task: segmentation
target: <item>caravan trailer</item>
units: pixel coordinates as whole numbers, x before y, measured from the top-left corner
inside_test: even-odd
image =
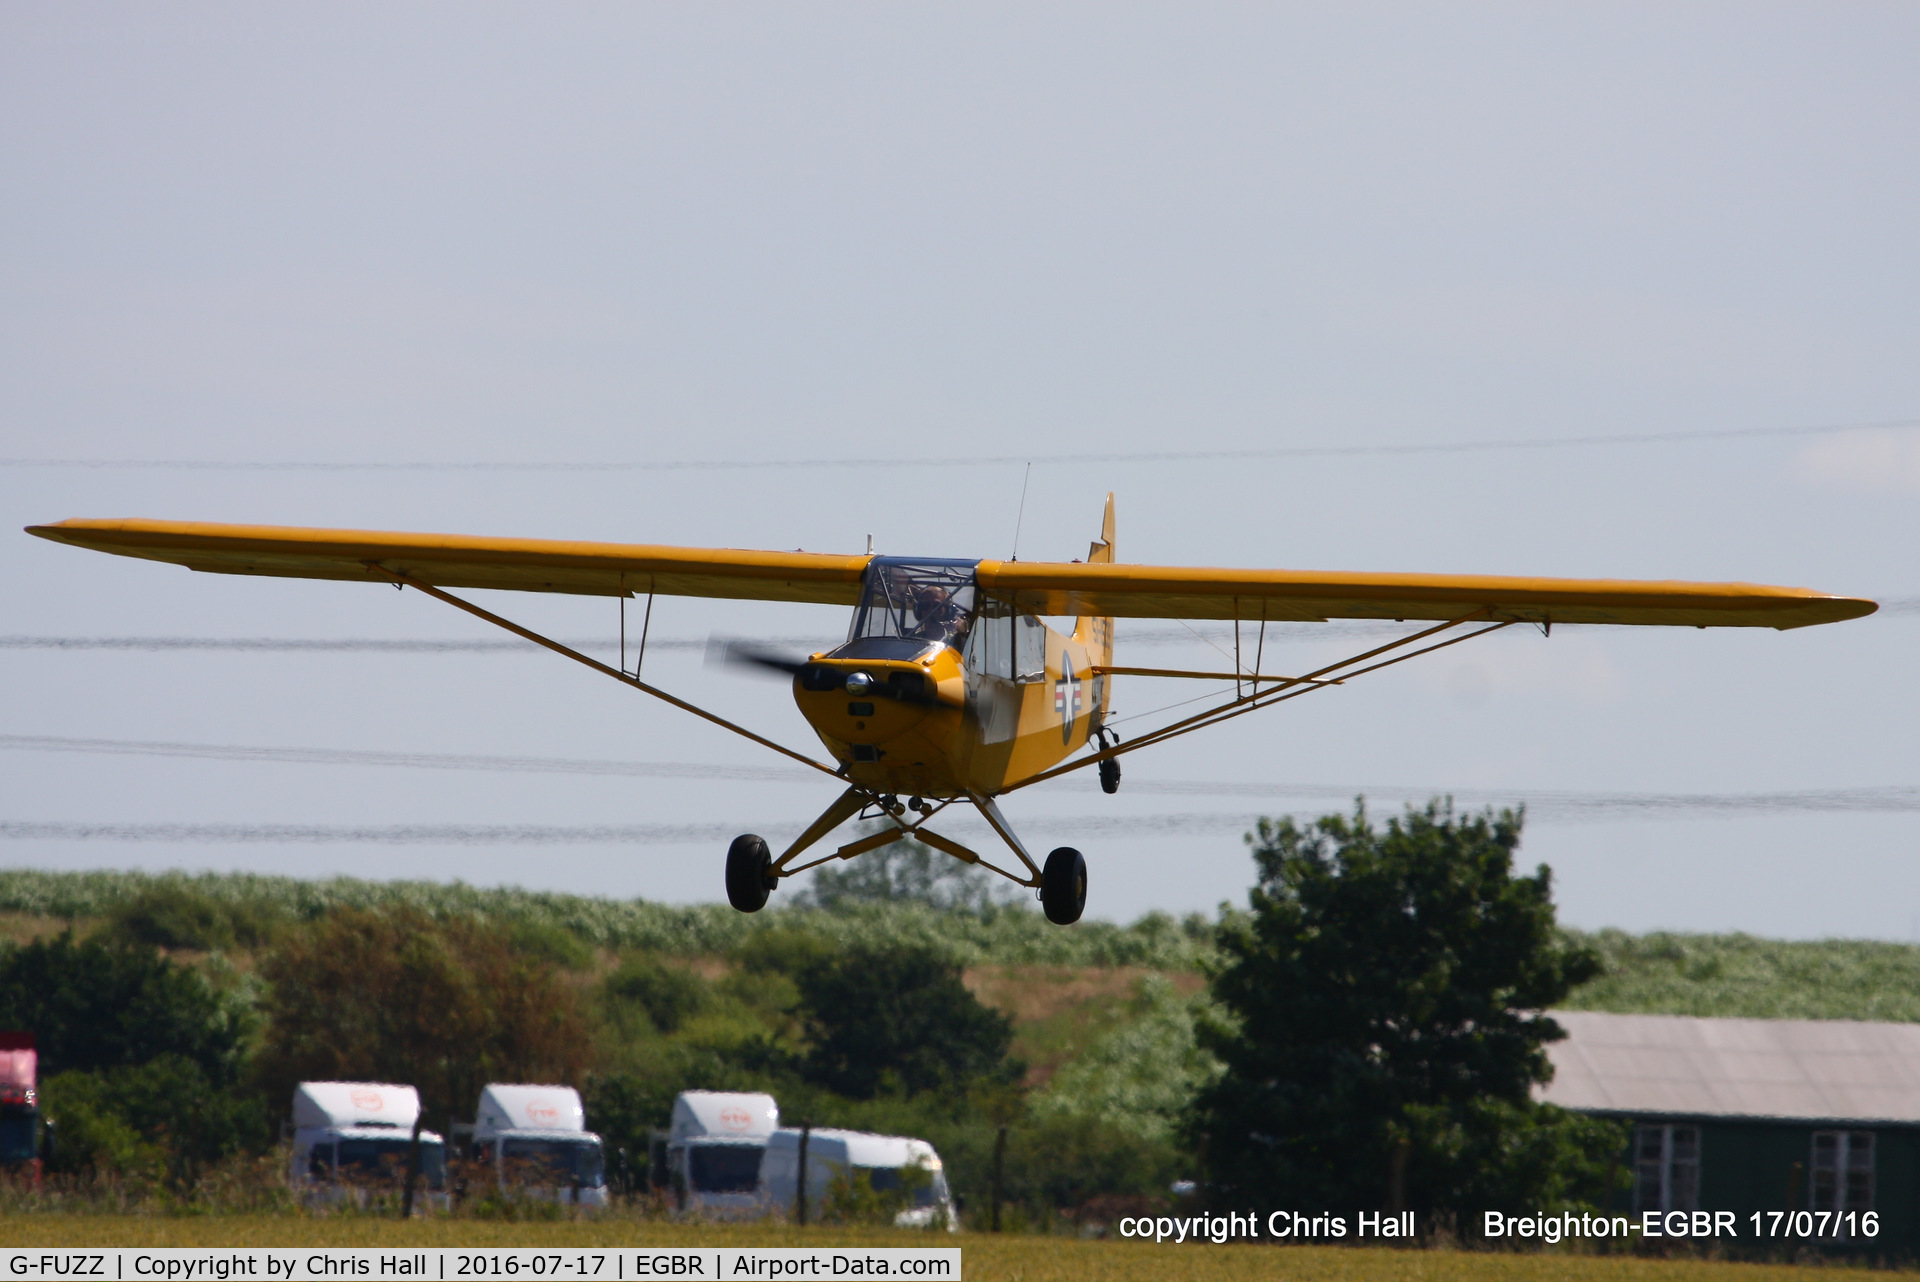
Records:
[[[918,1139],[823,1127],[807,1132],[807,1199],[815,1214],[823,1207],[835,1180],[866,1178],[877,1193],[908,1189],[908,1205],[895,1216],[895,1226],[958,1230],[958,1221],[939,1156],[928,1142]],[[775,1131],[768,1139],[758,1184],[764,1214],[794,1217],[797,1211],[801,1131],[789,1128]]]
[[[491,1083],[483,1090],[476,1110],[471,1157],[494,1172],[497,1188],[537,1199],[573,1202],[582,1206],[605,1207],[608,1202],[601,1137],[585,1128],[584,1111],[579,1092],[568,1086]]]
[[[669,1185],[677,1207],[685,1214],[708,1218],[743,1219],[763,1214],[758,1189],[761,1160],[768,1138],[779,1125],[778,1105],[768,1093],[685,1091],[675,1098],[668,1134],[656,1140],[653,1183]]]
[[[411,1153],[414,1127],[420,1113],[419,1095],[412,1086],[369,1082],[302,1082],[293,1096],[293,1141],[288,1182],[297,1198],[313,1206],[362,1199],[371,1191],[401,1193]],[[425,1196],[424,1206],[447,1207],[445,1147],[441,1135],[423,1129],[419,1135],[419,1188]]]

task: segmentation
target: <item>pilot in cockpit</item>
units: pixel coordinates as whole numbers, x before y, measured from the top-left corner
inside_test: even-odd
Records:
[[[905,634],[911,637],[942,642],[956,648],[963,648],[970,623],[969,614],[954,598],[950,590],[931,584],[919,584],[912,589],[913,610],[917,621]]]

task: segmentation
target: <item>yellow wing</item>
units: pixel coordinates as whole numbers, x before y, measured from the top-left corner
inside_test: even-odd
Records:
[[[1262,621],[1324,621],[1330,619],[1447,620],[1485,609],[1491,619],[1538,622],[1791,628],[1861,617],[1878,609],[1871,600],[1833,596],[1806,589],[1749,584],[1162,567],[1122,564],[1064,564],[982,561],[978,568],[980,590],[1038,614]]]
[[[1485,609],[1491,618],[1546,622],[1789,628],[1861,617],[1878,608],[1871,601],[1766,585],[1158,567],[1136,565],[981,561],[977,570],[982,591],[1048,615],[1308,621],[1337,618],[1445,620]],[[374,563],[434,585],[608,595],[637,592],[854,605],[868,557],[444,535],[130,520],[71,520],[27,529],[31,534],[89,549],[161,561],[209,572],[387,582],[369,567]]]
[[[525,539],[124,519],[120,520],[72,520],[26,528],[30,534],[83,548],[165,562],[207,572],[380,582],[391,581],[369,569],[372,562],[435,586],[507,589],[615,596],[628,592],[854,605],[868,557]]]

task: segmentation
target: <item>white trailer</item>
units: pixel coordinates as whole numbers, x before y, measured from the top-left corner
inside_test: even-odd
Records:
[[[492,1083],[482,1091],[475,1115],[471,1159],[491,1170],[497,1187],[503,1192],[594,1207],[608,1205],[602,1137],[585,1129],[584,1111],[578,1091],[568,1086]]]
[[[370,1192],[401,1192],[411,1156],[414,1126],[421,1112],[418,1094],[413,1086],[370,1082],[302,1082],[295,1090],[292,1109],[293,1137],[288,1183],[299,1200],[318,1204],[364,1199]],[[447,1206],[445,1146],[441,1135],[424,1129],[419,1134],[420,1205],[443,1207]]]
[[[941,1228],[956,1232],[959,1227],[940,1157],[925,1140],[824,1127],[807,1132],[806,1181],[809,1218],[819,1217],[836,1180],[867,1180],[874,1191],[884,1193],[906,1189],[908,1205],[895,1216],[894,1224],[904,1227]],[[801,1130],[789,1128],[774,1131],[766,1143],[759,1181],[760,1198],[765,1214],[795,1218],[798,1206]]]
[[[668,1185],[681,1212],[705,1218],[754,1218],[764,1214],[759,1189],[760,1166],[767,1139],[779,1126],[778,1104],[766,1093],[685,1091],[676,1098],[664,1144],[656,1142],[652,1183]]]

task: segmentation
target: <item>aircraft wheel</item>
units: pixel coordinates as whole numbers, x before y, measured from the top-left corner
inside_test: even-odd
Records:
[[[744,834],[733,841],[728,852],[726,870],[726,888],[729,901],[734,908],[743,912],[755,912],[766,905],[774,880],[771,874],[772,859],[767,843],[758,835]]]
[[[1088,878],[1086,861],[1078,850],[1062,847],[1050,852],[1042,871],[1040,894],[1043,910],[1049,921],[1062,925],[1071,924],[1080,920],[1085,904]]]
[[[1105,793],[1110,794],[1117,793],[1121,778],[1121,767],[1116,758],[1109,758],[1098,763],[1097,767],[1100,786]]]

